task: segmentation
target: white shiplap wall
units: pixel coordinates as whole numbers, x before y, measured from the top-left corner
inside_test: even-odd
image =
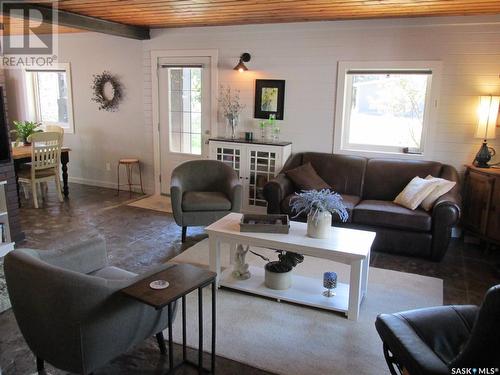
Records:
[[[294,142],[294,151],[313,150],[332,153],[337,69],[338,60],[442,60],[441,95],[433,139],[434,159],[452,164],[459,168],[472,160],[481,140],[472,139],[476,117],[477,96],[483,94],[500,94],[500,16],[409,19],[236,26],[153,30],[151,40],[143,42],[94,33],[66,34],[59,37],[60,61],[71,63],[76,134],[65,137],[65,142],[73,149],[69,171],[73,181],[112,187],[116,182],[116,159],[125,156],[137,156],[143,161],[146,186],[151,193],[153,188],[153,141],[151,71],[150,51],[172,49],[217,49],[219,53],[219,83],[240,89],[242,99],[247,106],[242,116],[242,129],[258,131],[253,115],[254,81],[258,78],[286,79],[285,118],[282,125],[282,138]],[[111,113],[100,111],[90,99],[92,75],[107,69],[119,76],[125,86],[125,98],[118,111]],[[22,84],[16,72],[5,72],[10,119],[25,119]],[[247,64],[251,71],[241,74],[232,70],[242,52],[250,52],[253,59]],[[500,140],[490,143],[500,151]],[[111,164],[111,171],[106,171],[106,162]],[[224,130],[224,122],[220,119],[220,129]]]
[[[337,61],[348,60],[377,61],[392,60],[442,60],[441,93],[432,142],[433,159],[452,164],[461,169],[462,165],[472,160],[481,142],[472,137],[476,120],[477,96],[484,94],[500,94],[500,16],[462,17],[306,23],[153,30],[151,41],[144,42],[144,68],[145,126],[147,132],[152,132],[151,113],[151,70],[150,51],[168,49],[219,49],[219,83],[240,89],[242,99],[247,106],[242,115],[243,125],[242,130],[252,130],[257,133],[257,120],[253,119],[254,80],[260,78],[286,79],[285,119],[282,124],[282,138],[294,142],[294,151],[313,150],[332,153],[337,69]],[[251,71],[241,74],[232,70],[242,52],[250,52],[253,58],[247,65]],[[500,149],[498,140],[490,143]],[[225,129],[221,118],[219,130]]]

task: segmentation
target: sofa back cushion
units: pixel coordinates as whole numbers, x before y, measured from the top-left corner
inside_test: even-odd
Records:
[[[376,158],[368,160],[366,169],[365,180],[363,188],[363,199],[393,201],[396,197],[415,176],[424,178],[428,175],[439,177],[441,173],[442,164],[438,162],[411,160],[389,159],[381,159]]]
[[[363,189],[363,183],[367,159],[363,157],[346,155],[307,152],[303,154],[302,164],[311,163],[318,175],[336,192],[342,194],[346,194],[360,196]]]

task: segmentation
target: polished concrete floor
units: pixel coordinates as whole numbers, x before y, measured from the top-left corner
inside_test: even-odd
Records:
[[[31,202],[23,200],[21,220],[26,239],[22,246],[40,249],[60,248],[100,234],[107,240],[110,262],[114,265],[139,273],[151,266],[168,260],[205,237],[202,228],[188,229],[188,241],[182,245],[180,241],[180,231],[170,214],[130,207],[125,204],[130,198],[126,192],[117,197],[115,191],[108,189],[70,184],[70,199],[61,204],[56,199],[51,189],[42,209],[32,209]],[[500,261],[499,252],[484,253],[476,244],[467,244],[461,239],[454,239],[444,261],[435,263],[424,260],[380,253],[372,254],[371,266],[443,278],[444,282],[444,302],[448,304],[480,303],[485,291],[491,286],[499,282],[493,266]],[[11,310],[0,314],[0,365],[3,370],[2,374],[30,374],[35,372],[35,361],[20,333]],[[163,374],[168,366],[168,360],[159,354],[155,341],[151,338],[130,352],[119,357],[95,374]],[[263,374],[267,373],[234,361],[217,357],[217,374]],[[47,373],[59,375],[63,373],[47,365]],[[191,369],[185,368],[179,374],[197,373]],[[178,346],[175,358],[179,357]],[[196,353],[190,353],[194,359]]]

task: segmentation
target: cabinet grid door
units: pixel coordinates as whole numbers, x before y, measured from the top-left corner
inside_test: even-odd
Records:
[[[264,186],[270,179],[274,178],[277,172],[277,152],[273,150],[268,150],[256,148],[250,148],[248,151],[249,164],[248,162],[248,175],[249,173],[247,205],[252,208],[262,207],[263,208],[268,206],[263,194]]]
[[[242,178],[242,159],[241,161],[242,154],[242,150],[237,147],[229,147],[221,145],[217,145],[215,149],[215,159],[223,162],[228,165],[235,170],[237,174],[240,179]]]

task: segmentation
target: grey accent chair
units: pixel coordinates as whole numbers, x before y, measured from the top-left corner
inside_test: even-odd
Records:
[[[236,172],[229,166],[222,162],[214,160],[194,160],[182,163],[173,170],[171,178],[171,199],[174,218],[177,224],[182,227],[182,243],[186,240],[187,226],[204,226],[212,223],[232,212],[240,212],[242,200],[242,186]]]
[[[100,237],[60,250],[41,251],[30,249],[16,249],[5,256],[4,268],[8,291],[13,311],[19,327],[29,347],[36,356],[38,372],[43,370],[45,361],[62,370],[82,374],[89,374],[150,336],[156,335],[161,354],[166,355],[165,343],[162,332],[168,324],[168,316],[166,311],[158,311],[151,307],[122,295],[119,290],[141,279],[172,266],[168,264],[162,264],[139,276],[128,271],[108,265],[105,241]]]

